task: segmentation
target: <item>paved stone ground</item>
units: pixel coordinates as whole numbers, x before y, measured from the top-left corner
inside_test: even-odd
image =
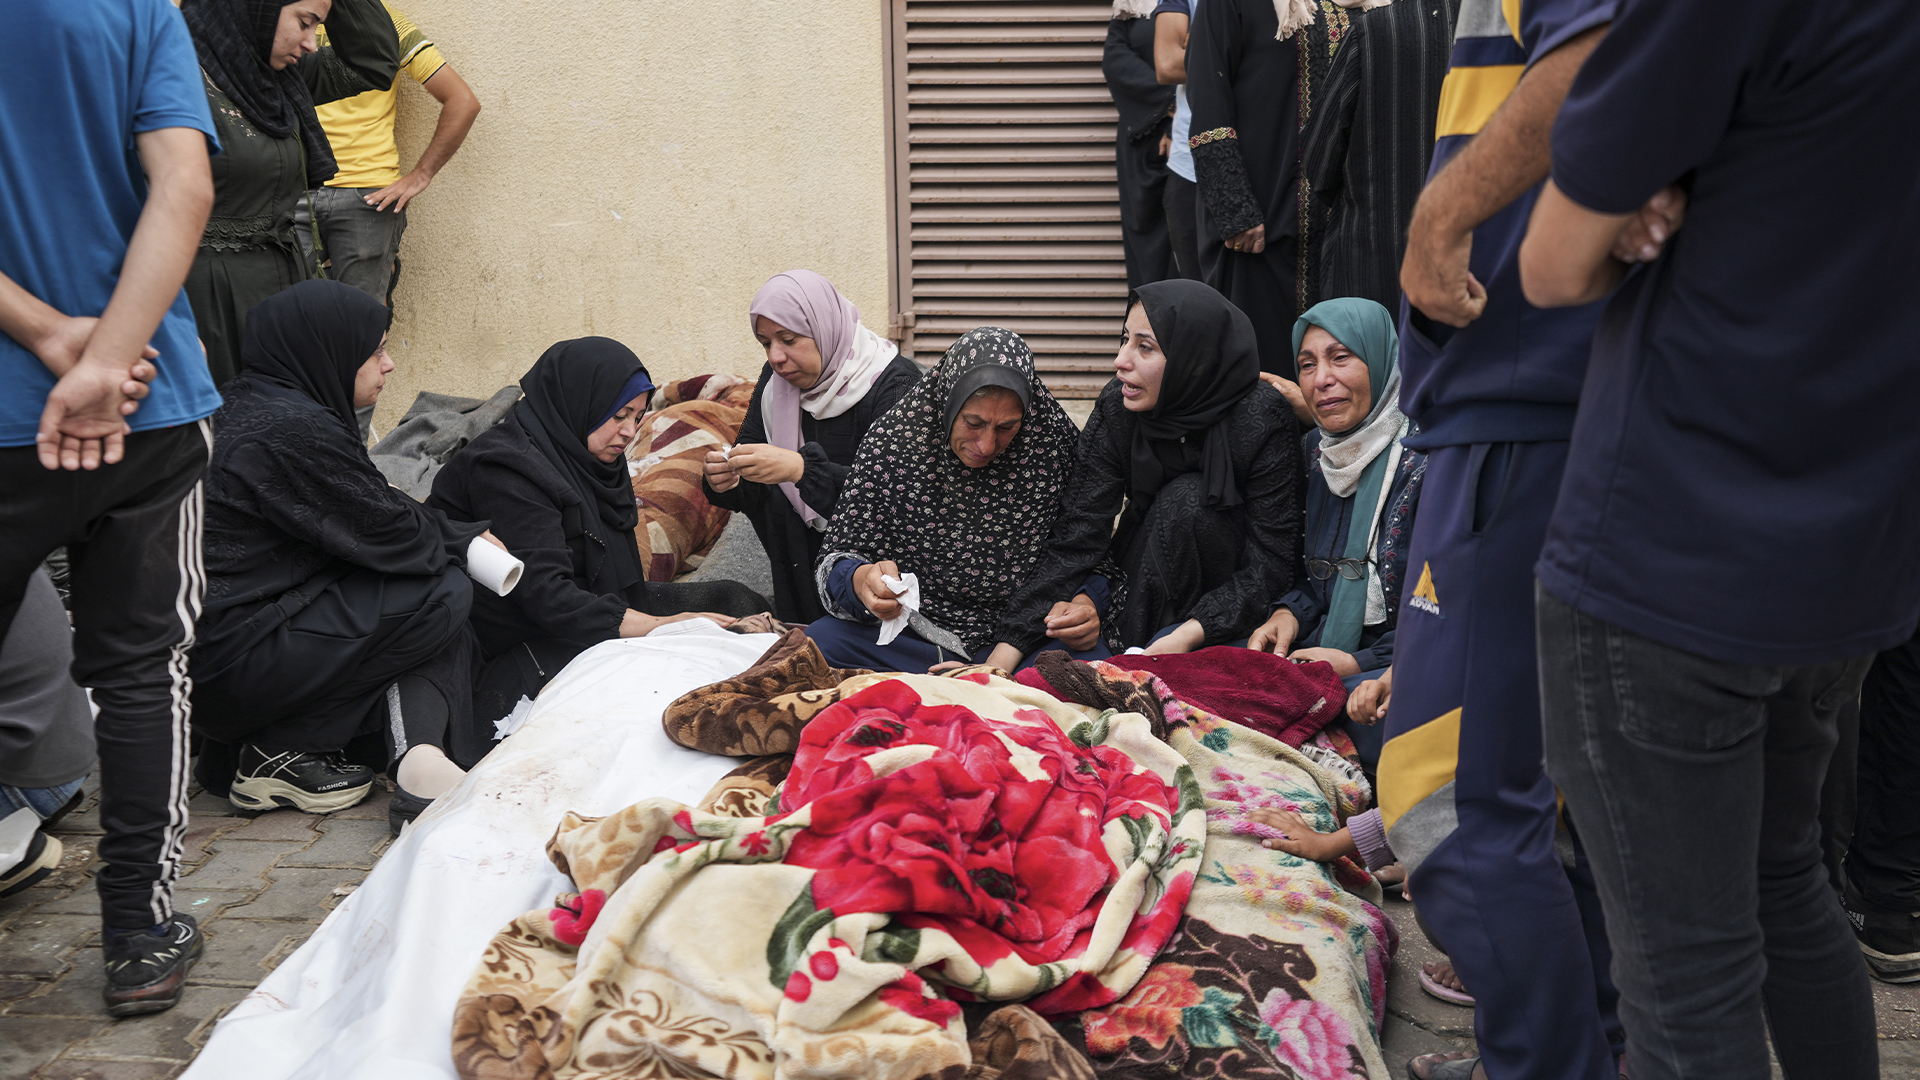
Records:
[[[207,953],[194,969],[181,1005],[166,1013],[120,1021],[107,1018],[101,1005],[98,906],[90,874],[99,833],[94,799],[62,823],[57,834],[67,849],[62,866],[38,886],[0,902],[0,1080],[162,1080],[178,1075],[203,1045],[215,1021],[308,937],[340,899],[358,885],[388,846],[385,792],[376,785],[375,795],[363,805],[324,818],[283,810],[256,816],[238,814],[227,801],[201,793],[193,797],[183,876],[175,904],[198,919],[207,934]],[[1416,1054],[1472,1046],[1472,1011],[1436,1001],[1418,989],[1419,965],[1439,958],[1414,923],[1410,905],[1391,900],[1388,911],[1401,930],[1401,947],[1390,976],[1385,1051],[1394,1078],[1404,1075],[1405,1062]],[[1920,986],[1892,987],[1875,983],[1885,1079],[1920,1080]]]

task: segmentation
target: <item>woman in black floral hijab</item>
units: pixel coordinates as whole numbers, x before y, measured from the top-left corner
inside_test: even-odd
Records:
[[[831,617],[814,621],[808,631],[832,664],[921,672],[937,662],[984,657],[1008,598],[1038,563],[1069,476],[1078,432],[1036,375],[1031,351],[1016,333],[988,326],[963,335],[936,366],[866,435],[845,486],[816,572],[822,598]],[[901,601],[882,577],[916,576],[919,603],[904,632],[883,646],[881,621],[902,615]],[[1097,614],[1065,642],[1108,655],[1099,645]],[[1106,580],[1091,578],[1081,598],[1091,613],[1105,607]]]

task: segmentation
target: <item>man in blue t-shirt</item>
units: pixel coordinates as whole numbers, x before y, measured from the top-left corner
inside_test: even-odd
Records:
[[[1605,31],[1613,0],[1462,0],[1457,16],[1449,71],[1441,89],[1431,174],[1412,215],[1401,281],[1408,302],[1401,324],[1402,408],[1421,428],[1405,444],[1429,452],[1422,507],[1409,548],[1410,594],[1402,607],[1395,652],[1394,699],[1378,771],[1381,811],[1393,848],[1407,865],[1424,920],[1475,1002],[1476,1054],[1432,1055],[1412,1063],[1415,1077],[1612,1080],[1623,1041],[1614,1013],[1607,938],[1585,864],[1565,867],[1555,847],[1559,805],[1542,761],[1532,571],[1555,500],[1598,308],[1540,311],[1522,297],[1515,263],[1527,216],[1548,169],[1551,122],[1582,60]]]
[[[1769,1076],[1768,1031],[1785,1074],[1845,1080],[1878,1076],[1874,1013],[1866,972],[1825,878],[1816,816],[1842,704],[1856,696],[1872,654],[1909,638],[1920,612],[1920,502],[1911,493],[1920,468],[1920,366],[1910,320],[1920,222],[1920,25],[1911,6],[1859,0],[1622,0],[1617,24],[1580,73],[1553,132],[1552,183],[1541,196],[1521,258],[1526,294],[1540,305],[1586,304],[1615,291],[1598,326],[1560,497],[1539,562],[1539,626],[1549,765],[1587,839],[1613,935],[1634,1078]],[[1685,210],[1643,245],[1658,259],[1633,275],[1613,254],[1654,197]]]
[[[72,554],[73,679],[93,690],[101,784],[100,892],[108,1012],[117,1017],[159,1011],[177,1003],[188,968],[202,948],[192,917],[173,913],[170,898],[185,835],[190,685],[185,666],[204,587],[201,553],[202,475],[211,443],[207,418],[219,405],[182,288],[213,200],[208,153],[217,146],[195,51],[180,13],[166,0],[21,0],[10,9],[0,46],[0,277],[0,629],[12,624],[31,574],[50,551],[64,544]],[[27,759],[21,727],[0,725],[0,783],[16,786],[7,764]]]

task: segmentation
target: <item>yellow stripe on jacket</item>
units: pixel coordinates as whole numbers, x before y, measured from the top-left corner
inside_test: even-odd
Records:
[[[1461,710],[1457,708],[1429,722],[1392,738],[1384,744],[1377,770],[1380,806],[1383,827],[1390,830],[1400,817],[1424,799],[1454,779],[1458,758]]]

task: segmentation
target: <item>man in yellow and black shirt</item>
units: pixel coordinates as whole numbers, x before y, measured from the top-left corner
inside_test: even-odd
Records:
[[[399,241],[406,227],[405,206],[424,189],[458,149],[482,107],[470,87],[406,15],[387,4],[400,41],[401,71],[430,92],[442,107],[435,131],[424,153],[409,172],[400,173],[395,125],[400,74],[386,91],[371,91],[316,108],[338,163],[338,171],[325,187],[311,193],[311,223],[319,231],[317,259],[328,266],[327,275],[388,302],[396,273]],[[304,212],[296,216],[303,244],[313,250],[313,234]]]

